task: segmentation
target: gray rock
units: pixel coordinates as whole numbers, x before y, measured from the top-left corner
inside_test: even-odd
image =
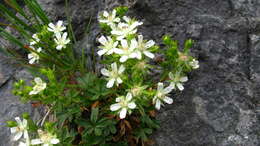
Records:
[[[95,1],[91,0],[75,0],[70,3],[70,12],[76,36],[80,40],[76,52],[80,52],[81,48],[85,49],[88,54],[90,49],[97,48],[96,38],[101,35],[97,23],[97,14],[104,9],[109,10],[116,6],[123,5],[130,7],[129,15],[135,17],[145,23],[139,30],[147,39],[153,39],[161,46],[161,38],[164,34],[168,34],[180,41],[181,47],[185,39],[191,38],[196,41],[195,46],[191,49],[193,55],[198,57],[201,68],[189,74],[189,81],[185,86],[185,91],[173,94],[174,104],[166,106],[162,111],[160,111],[157,117],[161,122],[161,129],[155,132],[152,137],[158,146],[235,146],[239,145],[244,146],[256,146],[260,145],[260,121],[260,66],[260,0],[231,0],[227,1],[205,0],[159,0],[99,0]],[[0,76],[2,85],[0,94],[1,106],[0,121],[9,120],[18,115],[20,110],[17,108],[25,106],[25,110],[32,111],[29,107],[25,105],[18,104],[18,100],[10,94],[11,79],[13,70],[0,64]],[[58,0],[38,0],[51,17],[54,22],[59,19],[65,19],[65,10],[64,1]],[[4,143],[8,144],[9,140],[7,130],[3,130],[0,134],[3,139],[0,143],[0,145]],[[89,22],[91,19],[91,24],[88,33],[84,33]],[[4,112],[8,108],[12,107],[12,111]],[[11,105],[7,98],[16,104]],[[9,116],[9,112],[13,114]]]

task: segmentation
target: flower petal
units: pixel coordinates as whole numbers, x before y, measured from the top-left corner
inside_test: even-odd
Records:
[[[110,74],[110,73],[107,69],[103,68],[101,70],[101,74],[105,76],[109,76]]]
[[[182,82],[187,82],[188,81],[188,77],[186,75],[185,77],[181,77],[180,80]]]
[[[173,89],[173,86],[169,85],[171,86],[169,86],[164,89],[164,93],[166,94],[170,93]]]
[[[124,72],[125,68],[123,65],[120,65],[118,72],[120,74]]]
[[[143,53],[148,57],[152,59],[156,56],[152,53],[148,51],[144,51]]]
[[[161,102],[158,98],[156,101],[155,108],[158,110],[160,110]]]
[[[120,84],[123,82],[121,78],[119,76],[117,79],[117,83]]]
[[[22,122],[20,118],[19,117],[15,117],[15,119],[17,123],[19,126],[22,125]]]
[[[106,87],[109,88],[113,87],[115,81],[114,77],[113,79],[110,79],[107,84]]]
[[[98,40],[101,44],[105,46],[107,42],[107,39],[103,36],[101,36]]]
[[[55,138],[52,138],[50,141],[51,144],[56,144],[60,142],[59,139]]]
[[[121,62],[125,62],[129,57],[125,55],[121,57],[119,61]]]
[[[183,89],[184,91],[184,88],[182,84],[180,83],[175,84],[177,85],[178,89],[182,91]]]
[[[117,72],[117,63],[115,62],[111,64],[111,67],[114,72]]]
[[[100,56],[104,55],[107,51],[103,49],[101,50],[100,50],[97,52],[99,56]]]
[[[136,108],[136,104],[133,102],[132,102],[128,104],[128,108],[132,109]]]
[[[157,88],[158,91],[162,91],[164,86],[163,87],[163,83],[159,82]]]
[[[126,116],[127,110],[128,109],[124,108],[120,111],[120,119],[124,119]]]
[[[172,104],[173,103],[173,99],[169,97],[165,96],[163,100],[164,102],[168,104]]]
[[[126,40],[122,39],[124,40],[121,40],[121,44],[123,48],[128,48],[128,44]]]
[[[172,72],[168,72],[170,73],[168,74],[170,79],[173,80],[174,78],[174,76]]]
[[[148,41],[145,45],[145,48],[149,48],[153,46],[154,46],[155,42],[152,40]]]
[[[122,106],[118,103],[114,104],[113,103],[110,107],[111,112],[112,111],[116,111],[120,109],[121,107]]]
[[[16,141],[20,139],[22,137],[23,133],[23,132],[20,131],[18,132],[14,135],[13,140]]]
[[[11,127],[10,130],[12,134],[17,132],[18,131],[17,127]]]
[[[31,144],[34,145],[42,144],[43,142],[42,143],[41,139],[33,139],[32,141],[31,139]]]
[[[126,96],[126,101],[131,101],[132,97],[132,95],[129,91]]]

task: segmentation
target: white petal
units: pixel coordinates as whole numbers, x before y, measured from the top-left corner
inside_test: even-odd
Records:
[[[116,102],[120,102],[121,100],[122,99],[118,97],[117,99],[116,97]]]
[[[66,40],[68,34],[67,33],[66,31],[65,34],[64,32],[62,36],[63,40]]]
[[[104,17],[108,17],[109,15],[110,14],[106,11],[104,11],[103,14]]]
[[[110,73],[107,69],[103,68],[101,70],[101,74],[105,76],[109,76]]]
[[[124,72],[125,68],[123,65],[120,65],[118,72],[120,74]]]
[[[111,64],[111,67],[113,71],[117,72],[117,66],[116,62],[115,62]]]
[[[128,108],[132,109],[136,108],[136,104],[133,102],[132,102],[128,104]]]
[[[120,62],[125,62],[128,58],[128,56],[124,56],[126,55],[122,56],[120,59]]]
[[[156,101],[155,108],[158,110],[160,110],[161,102],[158,98]]]
[[[131,101],[132,97],[132,95],[129,91],[126,96],[126,100],[129,101]]]
[[[50,140],[51,145],[52,144],[56,144],[60,142],[59,139],[54,138]]]
[[[48,26],[51,28],[55,28],[54,24],[53,23],[49,23]]]
[[[106,87],[109,88],[110,88],[114,85],[115,79],[113,78],[114,79],[110,79],[107,84]]]
[[[124,16],[123,18],[128,24],[130,22],[130,18],[126,16]]]
[[[131,58],[138,58],[138,54],[135,52],[132,53],[128,56]]]
[[[34,91],[30,91],[29,94],[30,95],[38,94],[37,93],[37,92],[33,90]]]
[[[10,130],[12,134],[17,132],[17,127],[11,127]]]
[[[135,50],[133,49],[137,48],[138,44],[136,40],[137,39],[132,39],[131,41],[130,50]]]
[[[184,88],[182,84],[181,83],[177,83],[177,85],[178,89],[182,91],[183,89],[184,91]]]
[[[33,145],[42,144],[43,142],[39,139],[34,139],[32,140],[31,141],[32,146]]]
[[[126,40],[121,40],[121,44],[123,48],[128,48],[128,44]]]
[[[118,22],[116,23],[120,22],[120,18],[116,18],[115,17],[114,22]]]
[[[155,43],[153,40],[148,41],[145,45],[145,48],[149,48],[153,46]]]
[[[114,51],[116,54],[123,54],[123,50],[115,48]]]
[[[42,82],[41,78],[37,77],[34,79],[34,82],[37,84],[41,84]]]
[[[62,26],[63,21],[59,20],[56,25],[60,27],[61,26]]]
[[[21,132],[18,132],[14,135],[13,140],[16,141],[20,139],[22,137],[23,133],[24,132],[19,131]]]
[[[158,91],[162,91],[164,86],[163,87],[163,83],[159,82],[157,88]]]
[[[19,142],[19,145],[17,146],[27,146],[27,144],[23,142]]]
[[[117,83],[120,84],[123,82],[121,78],[119,76],[117,79]]]
[[[144,51],[143,53],[148,57],[152,59],[156,56],[155,55],[148,51]]]
[[[168,104],[172,104],[173,103],[173,99],[166,96],[164,96],[166,97],[162,100]]]
[[[101,36],[98,40],[101,44],[105,46],[107,42],[107,39],[103,36]]]
[[[138,35],[138,42],[141,43],[143,42],[143,35]]]
[[[22,125],[22,122],[20,118],[19,117],[15,117],[15,119],[18,125]]]
[[[127,110],[128,109],[124,108],[120,111],[120,119],[124,119],[126,116]]]
[[[187,82],[188,81],[188,77],[186,75],[185,77],[181,77],[180,80],[182,82]]]
[[[120,109],[121,107],[121,105],[117,103],[116,104],[112,104],[110,107],[111,112],[112,111],[116,111]]]
[[[104,50],[100,50],[97,52],[99,56],[101,56],[107,52],[107,51],[103,49]]]
[[[26,129],[23,134],[24,138],[24,139],[28,139],[29,137],[28,131]]]
[[[25,119],[23,119],[23,123],[22,121],[23,126],[27,126],[27,120]]]
[[[166,94],[170,93],[173,89],[173,86],[169,85],[171,86],[169,86],[164,89],[164,93]]]
[[[62,45],[58,45],[56,48],[58,50],[60,50],[64,47]]]
[[[58,41],[59,40],[61,39],[61,34],[60,33],[56,33],[55,35]]]
[[[174,78],[174,76],[172,72],[168,72],[170,73],[168,74],[170,79],[173,80]]]

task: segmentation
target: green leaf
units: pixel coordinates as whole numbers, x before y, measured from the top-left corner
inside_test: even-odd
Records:
[[[96,123],[98,118],[99,110],[98,108],[92,108],[91,113],[91,120],[90,118],[91,122]]]

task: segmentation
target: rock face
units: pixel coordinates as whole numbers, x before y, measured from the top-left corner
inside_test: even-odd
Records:
[[[100,35],[97,23],[97,13],[105,9],[111,10],[115,6],[123,5],[130,6],[130,10],[129,14],[144,22],[144,25],[139,29],[147,39],[153,39],[160,45],[162,35],[167,34],[172,36],[182,44],[186,38],[190,38],[196,41],[194,48],[192,48],[192,53],[200,60],[200,68],[189,75],[189,81],[185,86],[185,91],[173,94],[174,104],[167,106],[159,113],[157,117],[161,122],[161,129],[154,133],[152,137],[155,141],[155,145],[163,146],[259,146],[260,144],[260,32],[260,0],[228,0],[224,1],[210,0],[94,0],[75,0],[70,3],[72,19],[78,39],[83,40],[78,44],[87,49],[96,46],[96,38]],[[5,59],[1,57],[0,66],[0,123],[16,116],[22,111],[28,111],[35,113],[28,105],[23,105],[19,103],[16,97],[12,96],[10,92],[12,80],[14,73],[14,68],[4,63]],[[55,21],[59,19],[65,19],[65,5],[63,0],[38,0],[42,6]],[[10,146],[8,129],[0,127],[0,134],[1,139],[0,146]],[[92,23],[88,29],[90,33],[83,33],[90,19]]]

